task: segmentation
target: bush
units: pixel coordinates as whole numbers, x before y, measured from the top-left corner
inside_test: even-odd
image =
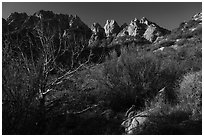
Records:
[[[175,87],[179,86],[178,80],[186,73],[190,71],[197,71],[201,69],[201,61],[202,53],[200,53],[200,45],[193,46],[188,46],[184,47],[180,50],[166,53],[165,51],[161,53],[166,55],[151,54],[151,52],[147,52],[137,47],[125,47],[121,48],[121,56],[117,58],[117,56],[112,55],[111,60],[107,60],[104,64],[104,75],[105,79],[108,90],[103,90],[101,94],[109,103],[110,101],[110,106],[117,111],[121,111],[134,104],[140,109],[146,106],[145,104],[154,98],[157,92],[165,86],[165,102],[168,104],[174,105],[178,102],[177,91],[175,91]]]
[[[202,112],[202,71],[198,71],[200,72],[189,73],[184,76],[180,83],[179,90],[179,95],[180,103],[179,107],[180,109],[191,113],[193,118],[196,118],[197,116],[201,116]]]
[[[202,81],[201,83],[202,77],[202,73],[200,70],[199,72],[187,73],[187,74],[183,76],[179,83],[179,87],[173,90],[177,90],[177,95],[179,102],[173,106],[161,101],[157,103],[156,107],[160,108],[155,110],[157,110],[150,114],[145,124],[140,126],[140,130],[139,130],[134,134],[160,134],[164,135],[171,134],[183,134],[181,135],[188,134],[202,134]],[[155,108],[155,104],[153,104],[151,108]],[[161,100],[161,95],[160,98]]]
[[[36,124],[38,121],[38,107],[39,103],[36,99],[38,93],[37,88],[38,88],[38,84],[36,83],[37,79],[37,74],[36,76],[33,72],[32,74],[34,75],[29,75],[25,67],[19,59],[18,61],[14,59],[13,59],[5,63],[3,59],[2,82],[2,104],[3,102],[2,109],[2,116],[3,134],[30,134],[28,133],[36,134],[37,130],[37,128]],[[32,71],[31,67],[30,69],[29,67],[30,71]]]
[[[155,84],[157,83],[159,75],[159,71],[160,67],[158,60],[152,55],[148,54],[144,56],[145,55],[134,53],[130,53],[129,51],[127,55],[123,50],[121,55],[118,59],[116,58],[111,60],[104,63],[104,73],[105,81],[107,81],[108,88],[102,96],[106,99],[112,109],[118,111],[123,111],[125,110],[133,104],[137,105],[137,109],[139,109],[145,106],[145,104],[146,100],[150,99],[155,95],[158,88]]]

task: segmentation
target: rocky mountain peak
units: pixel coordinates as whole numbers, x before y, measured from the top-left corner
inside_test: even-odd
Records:
[[[98,35],[99,33],[103,33],[104,35],[105,31],[104,30],[99,23],[93,23],[91,27],[92,32],[94,35]]]
[[[142,17],[140,20],[140,23],[143,24],[150,25],[151,23],[146,17]]]
[[[136,18],[133,20],[132,19],[130,23],[127,27],[123,27],[125,28],[118,34],[118,37],[127,35],[134,36],[142,35],[143,32],[144,34],[144,29],[145,29],[140,22],[140,20]]]
[[[175,47],[179,45],[180,46],[182,46],[188,43],[188,44],[192,42],[198,42],[198,43],[202,41],[202,13],[197,13],[199,14],[194,15],[191,19],[183,22],[178,26],[178,28],[173,29],[171,33],[170,34],[160,38],[156,39],[158,40],[153,41],[157,44],[165,45],[166,48],[166,45],[173,47],[175,49],[176,49]]]
[[[77,15],[73,15],[75,16],[72,16],[71,21],[70,19],[69,26],[72,28],[76,28],[80,26],[85,25]]]
[[[12,21],[14,19],[24,19],[28,17],[29,16],[25,13],[21,13],[15,12],[13,13],[11,13],[7,19],[8,22]]]
[[[117,35],[119,33],[120,29],[120,27],[115,20],[107,20],[105,26],[104,25],[105,32],[107,37],[114,35]]]
[[[54,13],[52,11],[48,11],[40,10],[41,11],[36,11],[38,12],[34,13],[34,17],[35,16],[41,19],[48,19],[54,17]]]
[[[104,27],[103,29],[99,23],[93,23],[91,27],[92,34],[90,39],[89,40],[89,46],[91,47],[95,47],[97,44],[96,43],[104,38],[105,38],[105,32]]]
[[[189,31],[193,31],[198,29],[202,27],[202,13],[199,13],[195,15],[188,21],[185,21],[180,24],[179,27],[174,30],[174,31],[181,32],[185,32],[185,33]]]
[[[192,20],[197,20],[195,21],[199,20],[197,21],[202,21],[202,13],[199,13],[195,15],[192,17]]]
[[[17,31],[14,33],[18,33],[20,34],[23,32],[20,30],[39,30],[43,32],[46,35],[52,34],[55,35],[55,33],[62,33],[59,35],[62,35],[67,38],[70,34],[76,38],[81,39],[85,39],[88,41],[91,35],[91,31],[89,27],[84,23],[81,20],[77,15],[60,14],[56,14],[51,11],[48,11],[40,10],[29,16],[25,13],[18,13],[16,12],[11,14],[6,21],[4,24],[5,27],[7,22],[8,26],[8,31],[4,31],[5,33],[9,31],[10,32]]]
[[[153,41],[157,39],[156,38],[164,35],[168,33],[169,33],[169,31],[160,27],[156,24],[148,20],[148,19],[144,17],[143,16],[140,20],[136,18],[130,22],[130,24],[126,27],[119,33],[117,37],[119,37],[127,35],[135,37],[138,37],[139,36],[144,38],[150,42],[155,42]]]
[[[131,20],[130,25],[133,26],[138,26],[140,23],[139,19],[135,18],[134,20]]]

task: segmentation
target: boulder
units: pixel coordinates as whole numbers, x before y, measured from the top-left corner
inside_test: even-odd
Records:
[[[138,134],[136,133],[140,132],[140,127],[144,125],[148,120],[152,112],[153,113],[157,111],[158,111],[159,108],[157,107],[154,108],[150,109],[139,113],[135,112],[135,115],[131,117],[129,117],[125,120],[122,122],[121,126],[125,128],[125,134],[131,135],[132,134]]]

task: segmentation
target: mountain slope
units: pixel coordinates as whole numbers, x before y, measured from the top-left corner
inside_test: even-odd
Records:
[[[129,25],[125,24],[119,26],[115,20],[107,20],[104,27],[95,22],[90,28],[77,16],[58,14],[48,11],[41,10],[30,16],[23,13],[14,13],[6,20],[2,19],[3,34],[2,43],[2,128],[3,134],[202,134],[202,31],[202,14],[197,14],[190,20],[182,24],[171,32],[144,18],[140,20],[136,19],[132,21]]]
[[[177,48],[181,48],[181,47],[186,45],[187,44],[197,44],[202,43],[202,13],[199,13],[194,16],[188,21],[182,22],[179,26],[179,27],[174,29],[170,34],[163,37],[158,37],[156,41],[154,43],[152,47],[155,50],[159,48],[171,47],[175,49]]]

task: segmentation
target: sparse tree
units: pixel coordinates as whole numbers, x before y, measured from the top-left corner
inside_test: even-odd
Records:
[[[45,125],[44,125],[47,107],[46,101],[46,97],[48,93],[54,90],[56,86],[60,85],[64,81],[70,79],[75,73],[84,68],[90,61],[92,54],[90,49],[89,54],[83,62],[79,62],[79,57],[85,48],[85,45],[81,46],[78,41],[69,42],[69,40],[66,40],[66,45],[63,45],[63,39],[59,37],[59,44],[58,48],[54,43],[55,34],[59,32],[58,36],[62,36],[59,31],[54,33],[49,31],[45,34],[41,29],[36,29],[37,33],[37,37],[40,41],[39,45],[35,47],[36,45],[28,34],[26,38],[27,42],[24,41],[24,39],[18,39],[6,38],[3,42],[3,94],[7,96],[6,100],[3,96],[3,104],[11,104],[10,106],[14,106],[18,103],[18,107],[13,107],[14,111],[19,111],[19,114],[23,112],[18,109],[24,109],[25,115],[30,115],[30,110],[35,111],[36,115],[36,122],[34,122],[39,128],[38,132],[41,133]],[[58,57],[66,53],[66,51],[71,52],[71,67],[67,68],[59,66],[56,61]],[[34,57],[33,48],[39,48],[40,55],[37,59]],[[55,78],[51,78],[50,73],[54,70],[60,72]],[[23,47],[26,43],[29,50],[29,54],[24,52]],[[23,126],[24,123],[17,125],[11,122],[11,125],[14,124],[13,127],[22,128],[19,126]],[[16,86],[24,84],[24,86],[17,89],[15,89],[15,85],[11,85],[17,82]],[[19,79],[15,76],[22,77],[24,83],[19,83]],[[31,110],[31,106],[36,106],[37,112],[35,110]],[[17,57],[13,56],[14,52],[17,52]],[[7,106],[3,105],[3,110],[5,110]],[[11,49],[14,47],[17,48],[17,51]],[[13,129],[13,132],[17,132],[18,129]],[[10,131],[4,131],[4,133],[8,133]],[[5,124],[8,121],[4,120]],[[5,116],[6,110],[3,115]],[[12,114],[14,119],[15,115]],[[55,103],[54,101],[50,103]],[[10,69],[8,68],[13,67]],[[27,81],[27,83],[24,82]],[[26,88],[27,89],[21,89]],[[8,128],[9,127],[3,127]]]

